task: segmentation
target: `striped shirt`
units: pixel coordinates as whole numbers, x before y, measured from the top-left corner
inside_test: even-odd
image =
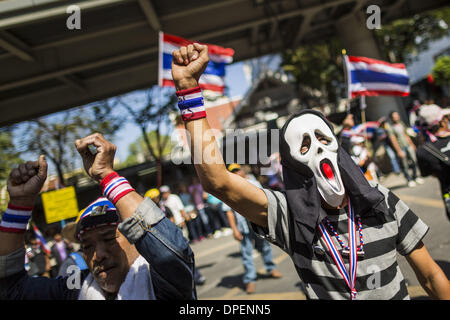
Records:
[[[408,255],[424,237],[428,230],[428,226],[411,211],[408,206],[390,191],[384,187],[377,185],[378,190],[384,194],[388,210],[382,214],[368,211],[361,219],[365,255],[363,259],[358,258],[355,286],[358,293],[356,300],[380,299],[384,300],[395,299],[409,299],[405,281],[397,261],[397,254]],[[251,224],[256,233],[281,248],[290,255],[298,273],[303,282],[304,292],[309,299],[350,299],[350,292],[323,240],[320,235],[320,231],[316,230],[313,247],[317,247],[311,257],[305,245],[295,243],[292,237],[294,231],[287,205],[286,197],[283,193],[267,189],[263,189],[268,199],[268,228],[264,228]],[[344,245],[348,245],[348,219],[347,208],[334,215],[328,214],[329,221],[342,240]],[[333,233],[327,228],[337,248],[341,248]],[[347,271],[349,267],[349,261],[347,257],[343,257]]]

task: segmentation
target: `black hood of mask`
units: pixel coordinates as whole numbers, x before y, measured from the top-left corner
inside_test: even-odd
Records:
[[[312,246],[318,225],[326,217],[326,213],[321,205],[321,198],[313,172],[309,167],[292,158],[290,154],[290,148],[284,137],[287,127],[292,120],[304,114],[312,114],[321,118],[330,128],[333,133],[333,127],[323,114],[314,110],[307,109],[291,116],[286,122],[281,130],[280,139],[280,151],[283,176],[283,180],[285,187],[285,193],[293,225],[294,236],[291,240],[305,245],[312,254]],[[362,216],[371,209],[385,211],[384,195],[377,189],[370,185],[358,166],[354,163],[349,154],[339,145],[337,159],[342,181],[356,213]]]

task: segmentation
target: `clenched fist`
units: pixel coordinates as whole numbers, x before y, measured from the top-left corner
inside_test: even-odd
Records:
[[[100,181],[109,174],[113,172],[113,163],[116,150],[116,146],[108,141],[99,133],[96,133],[75,141],[76,148],[83,160],[84,167],[89,176],[95,180]],[[94,155],[89,149],[89,145],[94,145],[97,149],[97,153]]]
[[[21,206],[32,207],[47,177],[47,170],[48,166],[44,156],[42,154],[37,161],[29,161],[23,164],[21,164],[16,168],[12,170],[7,182],[7,187],[10,197],[10,203]]]
[[[172,51],[172,76],[177,90],[182,90],[198,86],[198,82],[201,75],[205,70],[209,62],[208,49],[207,45],[203,45],[196,43],[182,47],[178,50]]]

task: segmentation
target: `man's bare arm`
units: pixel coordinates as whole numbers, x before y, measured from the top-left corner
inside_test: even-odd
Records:
[[[234,213],[230,210],[226,212],[227,218],[229,222],[231,228],[233,232],[233,237],[234,235],[235,240],[241,241],[243,239],[242,235],[237,228]]]
[[[420,283],[429,296],[435,299],[446,300],[450,300],[450,283],[443,271],[432,258],[423,243],[421,241],[419,244],[406,258],[408,262],[414,271]]]
[[[188,121],[185,124],[186,128],[190,135],[191,145],[191,153],[194,161],[194,165],[204,190],[212,194],[224,202],[251,221],[262,226],[267,226],[267,198],[264,192],[241,177],[228,172],[223,161],[223,159],[208,122],[205,118],[201,119]],[[199,76],[204,72],[209,60],[207,46],[205,45],[194,44],[187,47],[183,47],[173,52],[172,69],[172,74],[177,91],[198,87]]]

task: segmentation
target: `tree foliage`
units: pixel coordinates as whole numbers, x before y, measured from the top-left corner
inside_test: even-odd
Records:
[[[0,132],[0,180],[6,180],[12,168],[23,161],[20,158],[19,153],[14,146],[13,141],[12,132],[8,130],[9,131],[4,131]]]
[[[445,86],[449,86],[450,84],[450,56],[441,56],[436,62],[432,70],[432,73],[435,83],[439,85]]]
[[[346,96],[344,89],[344,70],[342,65],[341,52],[342,47],[338,39],[334,37],[322,42],[305,45],[298,48],[288,50],[282,54],[282,66],[285,71],[293,76],[298,86],[300,99],[311,106],[311,101],[315,103],[336,102],[338,98],[342,98]],[[393,62],[400,62],[407,63],[413,60],[416,54],[427,49],[431,41],[437,40],[449,34],[450,16],[450,6],[440,9],[418,14],[406,19],[396,20],[389,24],[382,25],[381,29],[374,32],[377,38],[385,60]],[[314,99],[314,90],[320,92],[322,99]]]
[[[43,118],[34,119],[19,127],[17,131],[21,136],[19,139],[22,152],[27,152],[32,153],[36,158],[39,153],[45,155],[50,162],[54,165],[61,184],[66,185],[66,180],[63,174],[74,170],[79,164],[79,157],[74,145],[74,141],[95,132],[102,133],[107,139],[111,139],[123,121],[122,117],[113,115],[114,105],[107,101],[101,101],[87,107],[64,111],[54,115]]]
[[[293,75],[300,91],[300,97],[303,99],[311,99],[311,95],[306,88],[320,91],[324,100],[323,102],[329,101],[334,102],[337,98],[337,93],[336,91],[338,84],[344,82],[344,76],[342,68],[341,47],[339,41],[335,38],[325,42],[306,45],[293,50],[287,50],[282,56],[282,66],[285,71]]]
[[[157,182],[160,186],[162,182],[162,157],[166,148],[170,142],[170,137],[162,134],[162,128],[171,126],[169,115],[170,111],[176,110],[176,97],[173,93],[169,94],[160,90],[163,89],[155,87],[142,91],[131,93],[117,98],[118,104],[128,112],[128,120],[133,122],[141,130],[141,144],[131,148],[132,152],[138,147],[145,147],[139,150],[144,151],[145,161],[157,161],[158,171]]]
[[[125,162],[128,165],[132,165],[140,163],[145,158],[145,154],[148,152],[146,144],[142,136],[140,136],[134,142],[129,145],[129,154]],[[161,141],[165,142],[162,150],[161,157],[164,157],[170,154],[174,146],[170,139],[170,135],[161,135]],[[147,133],[148,138],[151,148],[155,150],[155,156],[160,157],[159,153],[157,139],[157,131],[151,131]]]
[[[412,61],[418,53],[428,49],[430,43],[435,40],[439,39],[449,34],[450,16],[450,7],[446,7],[439,9],[417,14],[409,18],[396,20],[387,25],[382,25],[382,29],[376,30],[376,34],[381,44],[381,48],[385,56],[390,58],[391,62],[395,62],[408,63]]]
[[[6,181],[12,169],[24,161],[20,157],[18,152],[14,146],[12,133],[9,129],[5,129],[7,130],[0,131],[0,212],[6,211],[7,204],[9,200],[8,195],[6,191]]]

